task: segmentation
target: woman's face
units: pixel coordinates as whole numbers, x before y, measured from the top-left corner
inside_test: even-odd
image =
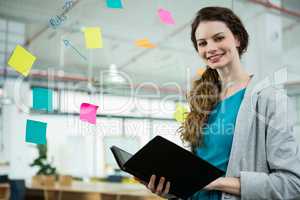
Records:
[[[198,52],[200,56],[208,66],[214,69],[221,68],[227,65],[232,63],[235,59],[239,59],[239,56],[237,48],[240,44],[238,40],[234,36],[230,30],[225,23],[218,21],[206,21],[200,23],[197,28],[195,34],[197,42]]]

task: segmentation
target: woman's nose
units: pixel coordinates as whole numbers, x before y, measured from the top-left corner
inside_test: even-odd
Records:
[[[214,53],[217,49],[217,45],[213,42],[209,42],[208,44],[207,42],[206,51],[208,53]]]

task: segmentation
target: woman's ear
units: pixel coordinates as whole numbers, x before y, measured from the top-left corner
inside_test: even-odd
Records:
[[[235,40],[235,45],[237,48],[240,47],[240,39],[239,41],[238,37],[234,36]]]

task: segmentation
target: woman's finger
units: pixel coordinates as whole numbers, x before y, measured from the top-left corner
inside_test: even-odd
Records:
[[[154,175],[152,175],[149,182],[147,187],[148,187],[149,190],[152,190],[150,191],[154,193],[155,191],[155,180],[156,176]]]
[[[165,179],[164,177],[161,177],[158,185],[156,189],[156,192],[154,192],[158,195],[161,195],[162,192],[164,187]]]
[[[170,187],[170,183],[169,180],[166,184],[165,188],[163,192],[163,195],[165,195],[169,193]]]

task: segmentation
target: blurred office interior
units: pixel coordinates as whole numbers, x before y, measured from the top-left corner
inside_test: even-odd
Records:
[[[261,87],[271,84],[280,85],[285,88],[292,101],[288,106],[292,114],[297,116],[295,127],[296,138],[300,141],[300,25],[300,0],[132,0],[123,0],[121,9],[108,8],[105,0],[58,0],[54,1],[38,0],[0,0],[0,174],[10,180],[18,180],[18,184],[23,185],[26,199],[58,198],[67,199],[94,199],[101,198],[93,193],[99,189],[104,193],[103,199],[116,197],[123,199],[145,198],[153,199],[158,198],[132,179],[129,175],[120,171],[109,149],[111,145],[120,146],[129,152],[134,153],[156,135],[160,135],[187,149],[176,132],[181,123],[175,120],[176,104],[187,107],[186,94],[190,89],[192,80],[200,77],[204,64],[196,52],[190,40],[190,24],[197,11],[206,6],[224,6],[230,8],[240,16],[250,35],[250,42],[247,53],[242,57],[242,63],[246,70],[261,79]],[[68,194],[45,192],[39,187],[35,188],[32,182],[39,168],[30,166],[39,155],[37,145],[25,141],[26,123],[27,119],[47,122],[47,163],[54,167],[57,174],[72,178],[73,184],[82,190]],[[16,45],[20,45],[32,53],[36,58],[28,76],[24,77],[10,67],[7,63]],[[35,111],[32,107],[32,90],[38,87],[50,88],[53,92],[53,110],[46,112]],[[83,32],[86,27],[100,27],[103,41],[103,48],[87,49]],[[79,116],[80,106],[84,101],[98,106],[96,124],[91,124],[81,120]],[[175,21],[171,26],[161,22],[157,14],[159,8],[170,11]],[[153,48],[142,48],[135,45],[136,40],[148,38],[156,46]],[[50,20],[58,16],[65,16],[54,26]],[[14,187],[10,184],[0,191],[10,191],[12,197]],[[96,185],[102,183],[113,184],[119,185]],[[83,196],[90,192],[90,196]]]

